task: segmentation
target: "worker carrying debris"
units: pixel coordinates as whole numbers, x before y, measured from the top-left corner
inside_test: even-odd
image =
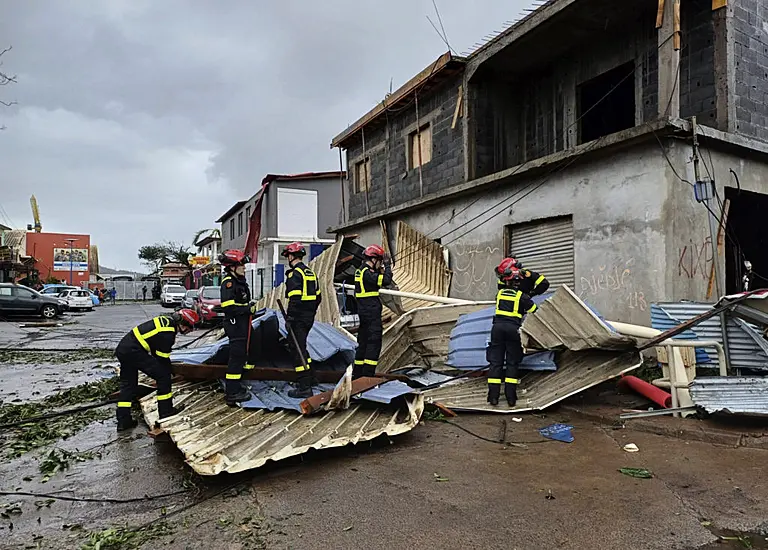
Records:
[[[322,300],[319,282],[315,273],[302,262],[306,252],[305,247],[300,243],[294,242],[285,246],[281,255],[287,259],[291,268],[286,277],[286,297],[289,301],[288,305],[286,322],[294,334],[299,350],[294,349],[295,363],[295,370],[298,374],[297,388],[289,391],[288,396],[296,398],[306,398],[312,396],[311,386],[317,383],[311,370],[311,362],[306,345],[307,339],[314,323],[316,312]]]
[[[550,284],[546,277],[536,272],[524,269],[522,262],[515,258],[507,258],[512,261],[512,266],[520,270],[522,278],[519,288],[522,292],[532,297],[543,294],[549,289]],[[506,287],[505,283],[500,280],[498,284],[499,289]]]
[[[356,270],[355,277],[355,291],[359,320],[359,327],[357,335],[358,346],[353,369],[353,378],[358,378],[362,376],[374,376],[382,346],[382,305],[378,289],[393,283],[389,259],[385,255],[384,249],[378,245],[371,245],[366,248],[363,253],[365,259],[360,269]]]
[[[117,407],[117,430],[121,431],[135,428],[138,424],[131,414],[131,407],[138,388],[138,370],[153,378],[157,384],[156,395],[159,419],[163,419],[179,413],[180,409],[173,406],[172,397],[170,353],[178,333],[186,334],[194,329],[200,320],[198,314],[190,309],[182,309],[170,315],[161,315],[143,323],[134,328],[122,338],[116,349],[116,355],[120,363],[120,389]]]
[[[254,365],[246,364],[248,353],[248,343],[252,317],[255,308],[245,276],[245,264],[250,261],[249,257],[240,250],[230,249],[220,254],[219,261],[224,266],[225,274],[220,286],[221,307],[225,315],[224,330],[229,342],[229,357],[226,374],[225,387],[225,400],[228,406],[234,406],[241,401],[247,401],[250,397],[248,392],[241,382],[244,369],[252,369]]]
[[[523,358],[523,351],[519,331],[522,324],[524,314],[534,312],[537,308],[530,296],[521,290],[526,280],[520,269],[516,267],[514,258],[505,258],[496,268],[500,286],[496,299],[496,308],[491,331],[491,339],[487,354],[487,358],[490,365],[488,376],[488,403],[494,406],[498,404],[504,371],[506,365],[506,372],[503,379],[506,399],[510,407],[517,403],[518,367]]]

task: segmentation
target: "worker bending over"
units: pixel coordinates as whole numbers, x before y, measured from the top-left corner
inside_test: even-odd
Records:
[[[317,310],[322,300],[320,286],[315,273],[302,262],[307,252],[301,243],[295,242],[285,246],[282,252],[282,256],[288,259],[290,270],[287,275],[286,284],[286,296],[288,303],[286,324],[294,334],[299,349],[294,349],[295,361],[294,366],[298,375],[297,382],[297,388],[289,391],[288,396],[296,398],[304,398],[312,396],[311,386],[317,383],[311,371],[311,361],[306,346],[308,335],[312,328]],[[289,338],[292,347],[294,347],[293,340]]]
[[[385,260],[385,251],[380,245],[371,245],[364,250],[364,262],[355,274],[355,294],[359,319],[359,327],[357,335],[358,346],[353,369],[353,378],[358,378],[362,376],[374,376],[382,346],[382,305],[379,295],[379,288],[392,284],[392,274],[389,262]]]
[[[504,382],[505,396],[510,407],[514,406],[517,401],[518,369],[523,357],[523,351],[519,331],[525,313],[533,313],[537,308],[530,296],[519,289],[525,279],[520,270],[514,266],[514,258],[505,258],[496,269],[500,286],[496,299],[496,308],[491,331],[491,339],[488,351],[488,360],[490,365],[488,377],[488,402],[492,405],[498,404],[502,382]]]
[[[544,275],[523,268],[523,264],[518,259],[512,258],[507,258],[512,260],[512,266],[517,268],[521,273],[522,279],[520,282],[519,290],[532,297],[540,295],[546,292],[551,285]],[[499,288],[503,288],[505,286],[503,282],[499,281]]]
[[[224,266],[225,274],[220,286],[221,307],[225,315],[224,324],[224,330],[229,342],[229,357],[226,374],[225,387],[225,400],[228,406],[234,406],[238,403],[249,399],[249,392],[242,386],[241,379],[245,368],[253,368],[252,364],[246,366],[247,354],[248,336],[251,329],[251,316],[253,308],[250,291],[245,278],[245,264],[249,261],[249,257],[240,250],[229,249],[222,253],[219,257],[220,263]]]
[[[116,349],[115,353],[120,363],[120,383],[119,400],[117,406],[117,431],[132,429],[139,424],[131,416],[131,407],[138,389],[138,371],[142,372],[156,380],[156,395],[159,420],[176,414],[182,409],[173,407],[171,381],[172,377],[170,354],[178,333],[185,334],[193,330],[200,320],[198,314],[190,309],[182,309],[170,315],[161,315],[143,323],[134,328],[122,338]]]

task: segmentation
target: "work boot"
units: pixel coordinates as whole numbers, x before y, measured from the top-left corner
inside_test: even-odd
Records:
[[[180,413],[184,409],[184,405],[179,405],[174,407],[170,402],[164,401],[158,402],[158,416],[160,420],[173,416]]]
[[[500,393],[500,386],[497,384],[489,384],[488,389],[488,393],[487,402],[494,406],[498,405]]]
[[[238,403],[250,400],[250,393],[243,388],[241,388],[239,392],[233,393],[229,393],[225,394],[225,401],[228,406],[236,406]]]
[[[300,398],[305,399],[309,397],[312,397],[313,393],[311,388],[314,378],[313,374],[300,377],[297,382],[296,387],[288,392],[288,396],[294,398]]]
[[[117,423],[117,430],[118,432],[130,430],[138,426],[138,421],[134,419],[130,416],[126,417],[118,418]]]
[[[505,395],[507,402],[510,407],[515,407],[517,400],[517,394],[516,390],[517,384],[507,383],[505,385]]]

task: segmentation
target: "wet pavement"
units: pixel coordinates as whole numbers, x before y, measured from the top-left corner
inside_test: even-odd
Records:
[[[526,415],[519,424],[498,416],[463,415],[453,421],[474,434],[440,421],[425,421],[410,434],[354,447],[313,453],[243,474],[201,478],[191,473],[173,443],[151,440],[142,428],[118,437],[112,419],[95,422],[69,439],[0,463],[0,490],[13,494],[0,496],[0,548],[80,548],[89,533],[127,525],[132,530],[142,526],[167,528],[170,533],[156,538],[144,531],[147,548],[196,549],[298,548],[381,549],[424,547],[455,549],[623,548],[627,549],[766,548],[765,535],[757,533],[768,528],[768,478],[764,466],[766,451],[671,438],[624,429],[614,430],[557,409],[544,415]],[[163,309],[156,306],[125,305],[99,308],[80,323],[57,328],[59,335],[9,335],[1,324],[0,339],[16,341],[0,347],[62,349],[97,348],[93,341],[116,343],[130,327]],[[19,399],[36,398],[56,388],[51,382],[58,372],[61,385],[102,377],[108,358],[87,360],[77,354],[73,362],[49,363],[0,360],[0,376]],[[60,472],[44,483],[39,461],[53,448],[101,453]],[[561,420],[573,424],[574,443],[543,441],[536,429]],[[646,468],[654,474],[651,479],[631,478],[617,471],[623,467]],[[632,441],[640,452],[627,454],[621,447]],[[505,443],[496,442],[507,421]],[[21,492],[52,496],[22,496]],[[63,497],[96,501],[59,500]]]

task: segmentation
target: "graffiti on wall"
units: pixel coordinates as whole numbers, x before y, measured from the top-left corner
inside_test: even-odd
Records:
[[[486,299],[495,294],[496,278],[493,269],[500,256],[500,247],[469,245],[460,245],[455,248],[454,253],[452,288],[457,294],[481,300]]]
[[[629,309],[635,309],[645,312],[648,308],[648,303],[643,290],[634,279],[633,270],[635,263],[635,258],[623,259],[612,264],[595,266],[585,275],[580,277],[580,286],[579,297],[587,301],[592,297],[601,296],[607,299],[619,301]]]
[[[711,237],[707,236],[699,241],[690,240],[688,244],[678,249],[678,276],[689,279],[701,278],[705,280],[709,280],[713,258]]]

